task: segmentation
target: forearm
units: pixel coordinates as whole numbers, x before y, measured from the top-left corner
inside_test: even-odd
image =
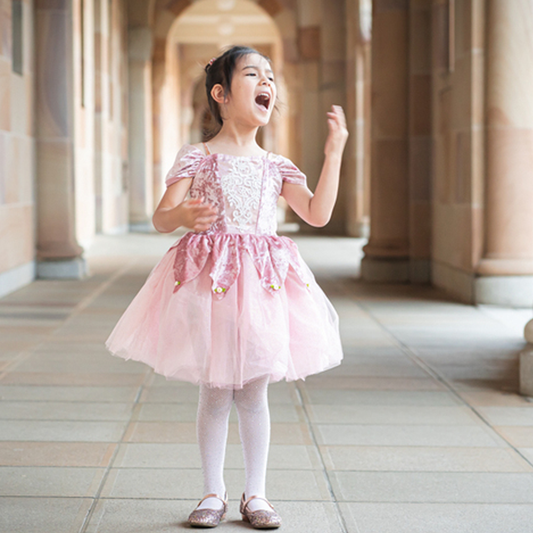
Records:
[[[308,211],[309,223],[316,226],[323,226],[327,224],[331,217],[338,193],[340,174],[342,159],[342,154],[333,153],[326,155],[318,183],[314,193],[309,202]]]
[[[185,220],[183,210],[181,204],[174,207],[159,207],[155,212],[152,218],[153,225],[158,232],[163,233],[170,233],[174,231],[178,228],[184,225]]]

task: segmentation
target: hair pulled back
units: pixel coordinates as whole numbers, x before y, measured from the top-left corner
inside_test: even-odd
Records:
[[[232,78],[236,65],[240,58],[252,54],[258,54],[270,62],[270,58],[252,48],[244,46],[233,46],[225,51],[223,54],[211,60],[205,68],[206,76],[206,90],[209,107],[212,115],[219,129],[223,124],[219,106],[211,95],[211,90],[215,85],[220,84],[224,90],[224,96],[230,94]]]

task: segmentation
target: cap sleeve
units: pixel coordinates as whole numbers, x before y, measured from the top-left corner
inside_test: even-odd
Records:
[[[191,145],[184,145],[179,151],[171,168],[168,172],[165,179],[165,183],[167,187],[184,178],[194,178],[197,172],[199,166],[205,156],[200,150]]]
[[[283,181],[293,184],[304,185],[306,184],[306,175],[291,161],[283,156],[279,155],[278,154],[276,162],[281,176]]]

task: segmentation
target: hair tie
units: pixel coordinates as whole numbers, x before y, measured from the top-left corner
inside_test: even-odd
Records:
[[[213,58],[209,60],[208,65],[211,66],[212,66],[212,65],[217,58],[218,57],[213,57]]]

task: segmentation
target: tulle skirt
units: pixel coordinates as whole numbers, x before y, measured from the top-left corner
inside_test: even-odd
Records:
[[[261,284],[257,270],[249,253],[242,254],[240,271],[235,281],[221,300],[213,295],[210,273],[212,265],[210,256],[203,268],[195,278],[182,285],[176,293],[173,271],[176,250],[173,246],[151,272],[143,286],[122,316],[106,342],[106,346],[111,353],[122,358],[143,362],[168,379],[179,380],[216,387],[238,389],[250,381],[268,375],[270,382],[301,379],[339,365],[343,356],[339,333],[338,315],[298,252],[299,264],[309,282],[307,287],[291,266],[283,284],[275,293],[267,291]]]

